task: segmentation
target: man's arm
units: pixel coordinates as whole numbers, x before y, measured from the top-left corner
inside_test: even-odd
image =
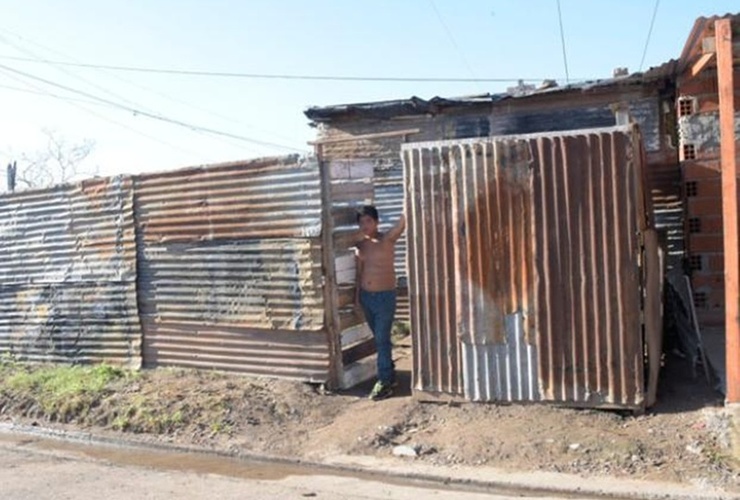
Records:
[[[392,229],[388,231],[387,236],[390,240],[390,241],[394,242],[398,240],[403,233],[406,225],[405,214],[402,214],[399,218],[397,223]]]
[[[356,249],[355,257],[356,269],[355,294],[355,304],[356,308],[360,309],[360,296],[361,282],[363,267],[363,262],[359,255],[359,249]]]

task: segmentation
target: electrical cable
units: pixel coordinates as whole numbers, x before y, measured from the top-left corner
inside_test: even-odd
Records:
[[[262,146],[297,152],[306,152],[303,150],[285,145],[272,142],[255,139],[208,127],[200,126],[154,113],[132,107],[73,88],[2,64],[0,64],[0,69],[55,87],[60,88],[67,91],[132,113],[137,116],[143,116],[148,118],[183,127],[195,131],[200,131],[245,142]]]
[[[65,66],[116,71],[163,74],[189,76],[255,79],[271,79],[321,81],[356,82],[404,82],[427,83],[461,83],[492,82],[505,83],[523,81],[540,82],[548,78],[523,78],[519,77],[513,78],[469,78],[447,77],[387,77],[328,75],[277,74],[209,71],[157,68],[101,64],[79,63],[47,59],[36,60],[24,57],[4,55],[0,55],[0,59]],[[588,80],[594,78],[584,78],[581,80]]]
[[[660,0],[656,0],[655,3],[649,28],[644,47],[639,67],[638,71],[642,71],[646,55],[654,25],[656,18]]]
[[[565,70],[566,80],[566,84],[570,83],[567,55],[566,46],[565,36],[563,24],[562,17],[561,5],[560,0],[556,0],[557,2],[558,17],[559,21],[560,33],[563,58]]]

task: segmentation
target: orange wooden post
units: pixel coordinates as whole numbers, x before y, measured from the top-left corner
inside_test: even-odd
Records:
[[[727,403],[740,403],[740,314],[738,226],[737,175],[734,112],[733,58],[732,47],[732,28],[730,19],[723,19],[715,21],[715,30],[717,57],[717,71],[719,95],[721,151],[721,170],[724,250],[725,288],[725,325],[727,390],[726,399]]]

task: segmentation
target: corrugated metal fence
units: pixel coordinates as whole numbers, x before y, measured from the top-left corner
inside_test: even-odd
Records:
[[[136,367],[141,364],[141,338],[136,299],[136,256],[131,177],[115,177],[110,179],[85,181],[79,184],[61,186],[41,191],[29,191],[0,197],[0,352],[10,353],[21,360],[74,362],[107,361]]]
[[[324,320],[325,304],[323,293],[321,187],[318,163],[293,156],[201,167],[132,177],[119,177],[1,196],[0,205],[0,350],[28,360],[45,361],[94,362],[106,361],[137,366],[187,366],[326,381],[329,373],[329,342]]]
[[[412,144],[404,147],[405,172],[409,190],[409,234],[417,235],[409,244],[409,278],[416,389],[464,395],[469,399],[487,401],[551,401],[582,406],[640,408],[644,403],[641,297],[643,292],[641,261],[641,234],[648,225],[639,139],[631,128],[612,128],[550,134]]]
[[[144,175],[136,177],[135,208],[139,231],[138,245],[140,296],[139,303],[144,332],[144,360],[146,366],[181,366],[210,368],[323,380],[328,368],[327,338],[324,330],[324,307],[321,260],[321,197],[318,164],[314,161],[305,162],[290,157],[280,160],[270,159]]]

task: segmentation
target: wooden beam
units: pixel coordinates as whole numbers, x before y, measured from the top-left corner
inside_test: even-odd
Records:
[[[691,68],[691,76],[694,77],[701,73],[714,58],[716,53],[704,53],[699,59]]]
[[[376,353],[376,347],[374,338],[369,338],[347,349],[342,352],[342,362],[345,367],[353,363]]]
[[[702,40],[702,44],[701,49],[703,54],[709,53],[713,53],[713,54],[717,52],[716,45],[716,37],[707,37]],[[740,50],[740,41],[736,42],[733,42],[732,46],[733,48],[733,52],[737,55]]]
[[[334,227],[332,214],[331,175],[328,163],[324,160],[321,145],[316,145],[316,152],[319,165],[322,205],[321,209],[322,221],[322,252],[324,288],[324,327],[326,332],[329,351],[329,370],[327,384],[330,389],[334,389],[340,386],[343,370],[341,354],[340,325],[338,307],[338,298],[335,267],[335,248],[333,242],[333,233]]]
[[[308,142],[309,145],[321,145],[355,141],[366,140],[372,140],[382,138],[394,137],[411,135],[420,133],[420,129],[416,128],[417,129],[406,129],[402,130],[385,132],[343,137],[313,141]]]
[[[740,403],[740,275],[738,237],[737,167],[736,162],[734,87],[733,77],[732,27],[730,18],[715,21],[715,28],[717,51],[717,72],[719,95],[722,200],[725,288],[725,327],[727,388],[726,399],[727,403]]]

